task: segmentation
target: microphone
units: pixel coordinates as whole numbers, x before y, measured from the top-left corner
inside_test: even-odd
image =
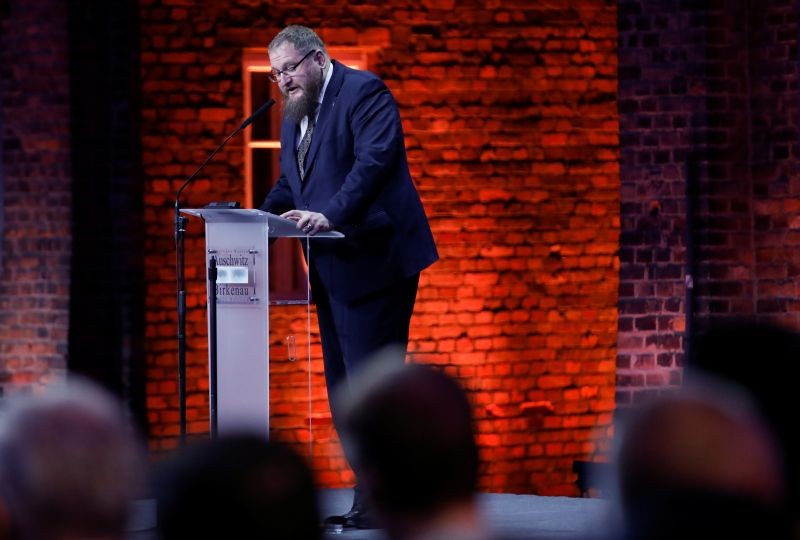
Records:
[[[264,113],[275,104],[275,100],[271,98],[266,102],[253,113],[216,148],[187,180],[183,184],[177,192],[175,201],[176,215],[180,205],[179,201],[181,193],[196,176],[207,164],[227,143],[227,142],[242,130],[248,126],[258,117]]]
[[[266,102],[258,109],[245,120],[239,127],[237,131],[241,130],[245,128],[251,124],[254,120],[275,104],[275,99],[271,98]]]

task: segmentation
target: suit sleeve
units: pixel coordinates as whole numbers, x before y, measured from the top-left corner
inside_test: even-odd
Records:
[[[362,85],[356,104],[353,109],[350,123],[354,141],[355,161],[342,186],[321,212],[336,226],[351,223],[377,196],[386,180],[397,166],[404,144],[400,119],[395,100],[383,82],[377,78]]]
[[[280,176],[259,208],[260,210],[279,215],[289,210],[294,209],[294,199],[287,178],[282,172]]]

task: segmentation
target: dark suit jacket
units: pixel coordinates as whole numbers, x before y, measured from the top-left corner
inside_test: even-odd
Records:
[[[325,93],[305,162],[305,179],[300,179],[295,150],[299,126],[292,122],[283,122],[281,134],[281,175],[260,208],[278,214],[294,208],[323,213],[346,238],[342,240],[316,239],[311,242],[311,265],[333,297],[341,301],[351,301],[392,285],[419,272],[438,259],[433,237],[422,205],[409,173],[400,118],[395,100],[382,80],[370,72],[354,70],[334,61],[332,76]]]

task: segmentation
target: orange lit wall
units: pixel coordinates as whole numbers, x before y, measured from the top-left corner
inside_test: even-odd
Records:
[[[310,8],[230,5],[186,2],[142,3],[143,157],[146,177],[148,404],[153,448],[172,448],[178,428],[174,284],[171,203],[179,185],[238,122],[242,111],[241,54],[244,47],[263,46],[285,24],[302,22],[316,28],[330,46],[368,46],[376,51],[372,68],[386,80],[400,104],[411,167],[443,259],[423,274],[412,329],[411,348],[418,360],[442,366],[462,382],[474,404],[483,465],[481,484],[483,489],[575,495],[572,461],[592,456],[599,450],[591,436],[610,427],[614,405],[614,368],[617,311],[619,207],[615,8],[602,1],[570,2],[569,6],[510,9],[458,5],[442,1],[347,5]],[[187,241],[189,380],[189,432],[204,433],[208,428],[205,311],[201,227],[195,224]],[[306,452],[309,437],[299,422],[281,419],[307,407],[304,366],[275,365],[273,376],[273,431]],[[185,205],[243,198],[241,140],[233,140],[189,192]],[[329,427],[325,427],[325,398],[320,366],[314,365],[313,402],[320,425],[314,432],[314,466],[323,485],[345,485],[352,480]]]
[[[443,259],[423,274],[412,329],[411,349],[419,361],[439,365],[461,381],[474,404],[482,462],[481,489],[576,495],[571,462],[602,452],[591,436],[607,434],[614,408],[614,375],[617,315],[619,207],[616,29],[616,8],[606,1],[563,1],[518,8],[440,1],[314,6],[282,3],[278,6],[189,2],[141,2],[143,157],[146,179],[148,404],[152,448],[173,448],[178,427],[176,380],[176,333],[171,204],[178,186],[242,117],[241,53],[245,47],[264,46],[285,23],[304,23],[317,29],[328,45],[370,47],[372,69],[385,79],[400,104],[412,172],[427,211]],[[187,244],[189,379],[189,429],[194,435],[207,432],[206,327],[201,225],[194,223]],[[274,362],[272,377],[272,432],[308,452],[305,365]],[[320,363],[313,364],[314,467],[323,486],[347,485],[352,479],[328,423]],[[237,138],[221,152],[189,192],[184,205],[201,205],[212,200],[243,200],[243,147]]]

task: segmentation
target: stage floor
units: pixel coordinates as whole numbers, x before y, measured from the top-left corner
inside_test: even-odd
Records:
[[[490,531],[500,540],[535,540],[596,539],[607,538],[609,533],[611,504],[605,500],[598,499],[507,494],[479,494],[479,503],[484,512]],[[352,490],[348,489],[322,490],[321,497],[321,510],[323,516],[343,513],[349,510],[352,499]],[[326,534],[325,538],[356,539],[381,539],[385,537],[380,530],[357,530],[347,529],[340,534]]]
[[[611,526],[611,505],[609,501],[600,499],[504,494],[479,494],[479,503],[483,510],[491,532],[500,540],[590,540],[608,538]],[[127,538],[131,540],[156,540],[155,521],[155,505],[151,500],[137,502]],[[352,499],[352,489],[327,489],[320,492],[320,503],[322,516],[341,514],[349,510]],[[327,534],[324,538],[355,539],[381,539],[386,537],[380,530],[357,530],[346,529],[340,534]]]

